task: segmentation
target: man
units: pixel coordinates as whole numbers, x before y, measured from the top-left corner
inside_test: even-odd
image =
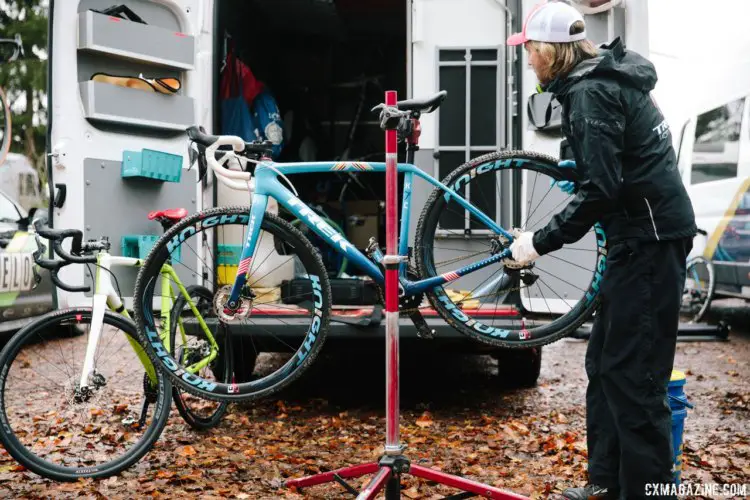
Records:
[[[609,238],[606,269],[600,291],[601,303],[588,346],[585,365],[589,382],[586,396],[589,485],[565,490],[562,498],[579,500],[646,498],[646,483],[672,483],[671,411],[665,395],[673,364],[686,261],[696,230],[693,208],[680,178],[668,126],[650,94],[657,80],[654,66],[642,56],[624,49],[619,39],[598,49],[587,39],[583,17],[575,8],[563,2],[553,1],[539,4],[526,19],[523,31],[508,38],[508,45],[524,45],[542,88],[552,93],[562,105],[563,132],[569,142],[582,180],[575,185],[560,186],[576,190],[575,198],[540,231],[520,233],[511,246],[513,259],[524,264],[582,238],[598,220]]]

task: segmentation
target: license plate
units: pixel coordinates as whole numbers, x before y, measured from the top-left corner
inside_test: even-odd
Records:
[[[18,292],[31,290],[33,286],[33,257],[32,253],[6,253],[0,254],[0,292]]]

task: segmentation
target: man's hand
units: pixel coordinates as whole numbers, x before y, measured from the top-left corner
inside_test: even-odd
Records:
[[[550,183],[551,186],[557,184],[560,190],[568,194],[573,194],[577,187],[574,181],[555,181],[553,178]],[[575,168],[577,163],[573,160],[563,160],[558,163],[558,167],[565,168]]]
[[[513,232],[515,238],[510,247],[512,257],[518,264],[527,265],[540,256],[533,245],[533,232],[522,232],[516,228]]]
[[[550,183],[551,186],[557,185],[560,190],[567,194],[573,194],[576,189],[576,185],[574,181],[555,181],[553,178]]]

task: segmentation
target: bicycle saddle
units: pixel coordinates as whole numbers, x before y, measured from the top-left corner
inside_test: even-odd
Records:
[[[398,109],[402,111],[419,111],[423,113],[430,113],[436,110],[447,97],[447,91],[444,90],[426,98],[404,100],[397,103]]]
[[[161,211],[151,211],[148,215],[148,220],[153,220],[159,218],[165,218],[174,221],[178,221],[182,219],[188,215],[188,211],[184,208],[175,208]]]

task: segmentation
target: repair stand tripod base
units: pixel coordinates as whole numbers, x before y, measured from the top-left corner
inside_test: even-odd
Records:
[[[398,255],[397,244],[398,229],[396,200],[398,192],[397,175],[397,136],[395,127],[386,129],[386,254],[382,260],[385,270],[386,355],[386,441],[383,455],[377,463],[361,464],[307,477],[285,481],[285,486],[300,489],[336,481],[359,500],[372,499],[385,488],[385,500],[400,500],[401,475],[408,474],[433,482],[460,489],[465,492],[448,498],[468,498],[479,496],[496,499],[528,500],[526,497],[463,478],[413,464],[403,454],[403,447],[399,441],[399,318],[398,275],[400,264],[404,257]],[[396,91],[387,91],[383,113],[398,116]],[[407,151],[406,162],[413,164],[420,128],[415,126],[416,133],[407,139]],[[346,479],[357,478],[369,474],[375,475],[361,492],[348,483]]]
[[[412,465],[404,455],[384,455],[379,461],[340,469],[304,478],[289,480],[284,484],[288,487],[292,487],[300,491],[304,488],[333,482],[337,482],[358,499],[373,499],[385,487],[385,500],[393,500],[400,499],[400,481],[402,475],[407,474],[447,486],[462,490],[464,493],[444,498],[470,498],[478,496],[494,499],[508,499],[529,500],[526,497],[491,486],[417,465]],[[354,479],[369,474],[375,474],[371,480],[361,492],[346,482],[346,479]]]

